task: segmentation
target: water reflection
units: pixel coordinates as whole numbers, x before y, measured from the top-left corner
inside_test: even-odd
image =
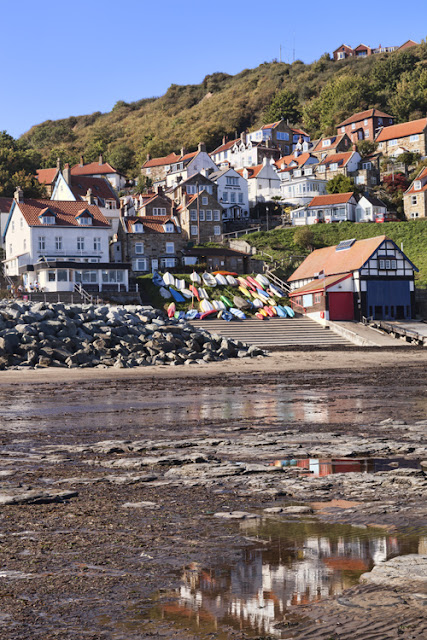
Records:
[[[426,537],[415,533],[406,535],[390,535],[373,528],[364,529],[343,525],[330,525],[311,521],[301,522],[282,522],[269,519],[261,519],[254,525],[252,520],[245,522],[242,528],[245,533],[258,538],[259,542],[254,542],[242,550],[239,560],[231,566],[221,565],[207,568],[192,564],[183,571],[181,587],[173,598],[150,611],[150,617],[158,616],[179,621],[185,618],[187,624],[190,618],[198,628],[203,627],[205,633],[227,625],[250,632],[286,637],[276,625],[298,605],[312,603],[329,596],[336,595],[357,583],[361,574],[371,569],[373,565],[397,555],[422,552],[426,545]]]
[[[418,468],[419,464],[417,460],[406,459],[402,458],[392,458],[388,459],[382,458],[341,458],[337,459],[315,458],[290,458],[286,459],[276,460],[270,465],[283,468],[292,467],[304,473],[310,474],[310,477],[322,477],[338,473],[373,473],[381,471],[389,471],[392,466],[396,466],[410,468]]]

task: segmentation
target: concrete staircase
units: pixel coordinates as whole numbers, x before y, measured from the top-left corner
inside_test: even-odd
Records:
[[[354,346],[350,342],[327,329],[307,317],[299,316],[292,319],[270,318],[263,321],[251,318],[244,321],[235,321],[227,322],[216,319],[196,320],[191,323],[196,327],[204,329],[212,333],[217,333],[225,337],[238,340],[264,348],[278,349],[285,348],[321,347],[326,348],[337,347],[341,348]]]

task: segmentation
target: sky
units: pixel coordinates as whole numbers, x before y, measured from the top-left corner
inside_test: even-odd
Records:
[[[402,0],[388,0],[386,8],[367,0],[346,1],[292,0],[218,0],[211,2],[196,0],[41,0],[0,0],[1,39],[0,44],[0,128],[17,137],[39,122],[102,111],[110,111],[118,99],[128,102],[163,94],[171,84],[197,84],[207,75],[219,71],[233,74],[279,57],[281,48],[283,62],[292,62],[294,58],[309,63],[344,43],[356,47],[360,42],[372,46],[400,45],[410,38],[418,42],[427,36],[427,0],[412,0],[406,12]]]

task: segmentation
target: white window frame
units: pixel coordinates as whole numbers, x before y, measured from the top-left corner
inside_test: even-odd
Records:
[[[208,205],[208,197],[204,196],[202,196],[202,205],[204,206]]]
[[[198,229],[197,225],[191,225],[190,228],[190,235],[193,236],[197,236],[198,234]]]
[[[213,210],[206,210],[206,221],[211,221],[213,220],[212,211]]]
[[[45,251],[46,249],[46,237],[44,236],[39,236],[38,239],[38,250],[41,251]]]
[[[201,221],[205,221],[205,210],[203,209],[202,208],[199,212],[199,220]]]
[[[220,215],[220,211],[218,210],[214,210],[213,213],[213,220],[216,221],[220,221],[221,217]]]
[[[144,243],[142,242],[139,242],[135,243],[135,254],[139,255],[143,255],[144,253]]]
[[[190,209],[190,221],[197,221],[197,210],[192,209],[191,211]]]
[[[85,238],[81,236],[77,237],[77,250],[80,251],[84,251],[85,247]]]
[[[214,235],[217,236],[221,235],[221,229],[220,225],[215,225],[214,228]]]
[[[419,140],[419,135],[417,134],[413,134],[411,135],[410,136],[410,142],[418,142]]]
[[[147,267],[148,260],[145,258],[139,258],[134,260],[134,270],[137,271],[148,271],[148,265]]]
[[[175,252],[175,247],[174,242],[166,242],[165,248],[165,252],[168,254],[174,254]]]
[[[55,239],[55,247],[56,251],[62,251],[63,249],[63,240],[62,236],[56,236]]]

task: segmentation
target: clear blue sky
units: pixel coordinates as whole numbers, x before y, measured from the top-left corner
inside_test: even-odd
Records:
[[[295,57],[309,63],[318,58],[326,51],[331,52],[343,42],[355,47],[361,42],[372,46],[400,44],[410,38],[418,42],[427,35],[427,0],[412,0],[406,5],[400,0],[390,0],[383,6],[369,0],[344,1],[294,0],[218,0],[211,2],[196,0],[40,0],[0,0],[2,31],[0,50],[1,61],[0,128],[17,137],[32,126],[45,120],[110,110],[118,100],[133,101],[146,97],[162,95],[172,83],[181,84],[198,83],[208,74],[219,71],[233,74],[279,57],[279,46],[282,45],[282,61],[292,61],[295,48]]]

